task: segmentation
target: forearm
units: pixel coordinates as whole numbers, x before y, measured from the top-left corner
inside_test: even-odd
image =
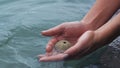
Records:
[[[118,15],[109,21],[101,27],[94,31],[86,31],[78,40],[77,44],[76,44],[72,47],[64,52],[65,53],[70,54],[68,55],[73,55],[80,52],[81,51],[85,50],[85,54],[84,55],[88,54],[88,53],[92,52],[100,47],[104,46],[104,45],[109,43],[113,40],[118,36],[120,35],[120,14],[118,14]]]
[[[104,25],[95,31],[95,39],[96,43],[100,45],[104,45],[111,42],[112,41],[118,36],[120,35],[120,12],[118,15],[109,21]]]
[[[112,19],[102,26],[96,30],[94,31],[89,30],[91,31],[87,30],[89,31],[87,31],[80,37],[75,45],[64,52],[65,53],[73,56],[78,53],[82,51],[86,52],[84,53],[86,54],[91,52],[108,43],[115,39],[116,37],[120,35],[120,14],[117,15],[117,16]]]
[[[94,30],[95,30],[107,22],[118,9],[119,9],[120,5],[120,0],[96,0],[96,2],[90,10],[85,16],[82,20],[83,23],[87,25],[87,27],[90,27],[87,29]]]

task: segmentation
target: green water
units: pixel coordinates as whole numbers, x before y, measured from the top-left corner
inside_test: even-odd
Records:
[[[45,46],[50,38],[49,37],[45,37],[41,35],[40,34],[41,31],[52,27],[59,24],[63,22],[73,21],[77,21],[81,19],[88,11],[93,4],[94,2],[94,0],[0,0],[0,68],[57,68],[53,66],[47,67],[47,64],[39,62],[36,56],[40,54],[45,53]],[[97,67],[98,59],[98,55],[91,55],[89,58],[89,60],[85,58],[77,61],[70,61],[64,62],[62,68],[91,68],[90,66],[92,65],[96,65],[92,67],[93,68],[99,68]]]

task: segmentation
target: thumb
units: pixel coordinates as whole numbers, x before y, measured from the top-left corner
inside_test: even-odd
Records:
[[[88,49],[87,50],[93,45],[94,39],[94,32],[92,31],[88,31],[86,32],[79,38],[77,43],[73,46],[64,52],[65,54],[74,55],[84,50],[84,49]]]
[[[48,36],[52,36],[56,35],[61,34],[64,29],[62,25],[57,25],[59,26],[56,26],[47,30],[45,30],[41,32],[42,34],[43,35]]]

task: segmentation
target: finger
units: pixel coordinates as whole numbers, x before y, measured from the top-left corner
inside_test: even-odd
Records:
[[[72,56],[80,52],[80,51],[84,51],[82,50],[89,48],[92,44],[93,39],[94,35],[92,32],[88,31],[89,32],[86,32],[79,38],[77,43],[73,46],[64,52],[65,53],[70,55],[71,56]]]
[[[46,46],[46,52],[48,52],[49,53],[50,51],[51,53],[54,47],[57,42],[64,39],[64,37],[62,36],[55,36],[50,40],[49,40],[48,44]]]
[[[47,53],[52,52],[54,46],[58,40],[56,37],[53,37],[48,43],[46,47],[46,52],[49,52]]]
[[[47,56],[43,57],[38,60],[42,62],[55,61],[60,61],[65,59],[63,58],[65,58],[69,55],[67,54],[57,54],[59,55]]]
[[[42,34],[43,35],[48,36],[52,36],[56,35],[61,34],[64,28],[63,29],[63,25],[60,25],[56,26],[47,30],[45,30],[41,32]]]
[[[36,57],[40,58],[45,57],[45,55],[41,54]]]
[[[53,55],[53,52],[46,52],[46,56],[50,56]]]

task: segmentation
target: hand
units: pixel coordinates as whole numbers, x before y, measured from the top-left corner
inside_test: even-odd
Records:
[[[53,51],[52,51],[55,44],[57,42],[60,40],[63,40],[64,39],[69,41],[73,44],[71,45],[75,45],[75,46],[79,44],[79,41],[78,40],[81,35],[86,31],[88,27],[86,29],[86,26],[81,22],[67,22],[69,23],[64,23],[57,26],[48,30],[42,31],[42,34],[46,36],[52,36],[53,37],[48,43],[46,47],[46,54],[44,55],[39,55],[40,61],[56,61],[66,59],[64,58],[68,57],[68,54],[64,53],[59,54],[55,55],[52,55]],[[73,49],[68,49],[68,52],[71,54],[73,54],[74,51],[73,51],[74,47],[70,47],[73,48]],[[77,54],[76,52],[75,54]]]

